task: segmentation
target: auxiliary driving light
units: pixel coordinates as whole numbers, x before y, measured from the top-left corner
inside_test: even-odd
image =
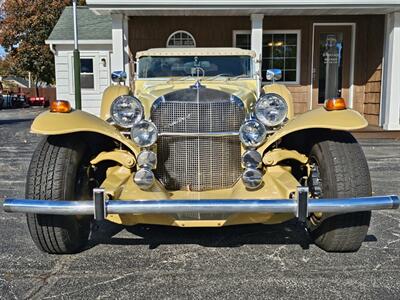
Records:
[[[248,150],[243,154],[242,159],[242,165],[247,168],[256,168],[260,167],[262,159],[261,154],[255,150]]]
[[[131,137],[134,143],[140,147],[145,148],[145,147],[149,147],[155,143],[157,139],[158,135],[158,131],[156,126],[155,125],[155,124],[150,121],[146,120],[141,120],[141,121],[134,125],[131,130]]]
[[[153,152],[148,150],[143,150],[145,151],[140,152],[137,158],[137,165],[141,168],[146,168],[150,170],[155,168],[157,164],[157,157],[156,153]]]
[[[154,173],[150,170],[145,168],[142,168],[137,171],[134,177],[134,182],[143,190],[147,190],[151,188],[154,183],[155,179]]]
[[[264,141],[266,137],[267,133],[265,126],[259,121],[254,119],[251,119],[242,124],[239,131],[239,137],[241,141],[245,146],[250,147],[257,147],[261,145]]]
[[[242,176],[242,180],[245,186],[250,189],[255,189],[259,187],[261,185],[262,181],[262,174],[260,170],[252,168],[248,168],[243,172]]]

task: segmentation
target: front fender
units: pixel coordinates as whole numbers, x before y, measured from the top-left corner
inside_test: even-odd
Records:
[[[113,126],[101,119],[91,114],[78,110],[74,110],[69,113],[55,113],[48,111],[41,114],[35,118],[31,127],[31,132],[34,133],[44,135],[58,135],[81,132],[92,132],[102,134],[122,143],[132,151],[136,155],[138,154],[140,149],[129,139],[124,136]]]
[[[271,145],[283,137],[293,132],[294,132],[306,129],[328,129],[349,131],[364,128],[369,124],[362,115],[356,111],[350,109],[334,111],[328,111],[323,108],[320,108],[307,112],[297,116],[268,138],[266,142],[257,150],[262,153]]]

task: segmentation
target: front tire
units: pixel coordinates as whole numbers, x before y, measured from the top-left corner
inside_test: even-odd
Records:
[[[40,142],[35,151],[32,158],[27,177],[26,194],[26,199],[59,200],[77,200],[89,197],[87,185],[82,187],[82,172],[82,167],[85,160],[85,145],[81,140],[72,135],[65,135],[61,136],[52,136],[46,137]],[[27,221],[30,234],[33,241],[40,250],[52,254],[69,254],[78,252],[83,249],[87,242],[89,236],[91,219],[86,216],[71,216],[27,214]]]
[[[333,198],[360,197],[371,196],[372,192],[370,176],[366,159],[360,145],[350,133],[339,131],[333,131],[328,133],[325,139],[314,144],[311,150],[310,157],[310,163],[317,169],[320,181],[319,186],[322,198]],[[353,252],[359,249],[367,234],[371,217],[371,211],[360,212],[341,214],[334,214],[312,215],[307,223],[310,234],[316,245],[329,252]],[[311,191],[317,190],[314,186],[310,186]]]

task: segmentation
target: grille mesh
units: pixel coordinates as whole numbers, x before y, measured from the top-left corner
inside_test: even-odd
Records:
[[[160,136],[157,145],[158,164],[155,174],[168,190],[186,190],[199,191],[226,188],[233,185],[241,175],[241,148],[238,136],[212,137]],[[233,96],[222,92],[206,89],[200,90],[186,90],[184,100],[176,101],[178,95],[173,93],[166,96],[153,107],[151,118],[161,133],[197,133],[238,131],[245,117],[244,108],[233,100]]]

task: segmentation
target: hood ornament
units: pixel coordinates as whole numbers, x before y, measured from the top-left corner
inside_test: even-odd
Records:
[[[198,89],[196,90],[203,88],[205,88],[205,86],[201,84],[201,82],[202,81],[198,80],[194,83],[195,84],[189,87],[193,89]]]

